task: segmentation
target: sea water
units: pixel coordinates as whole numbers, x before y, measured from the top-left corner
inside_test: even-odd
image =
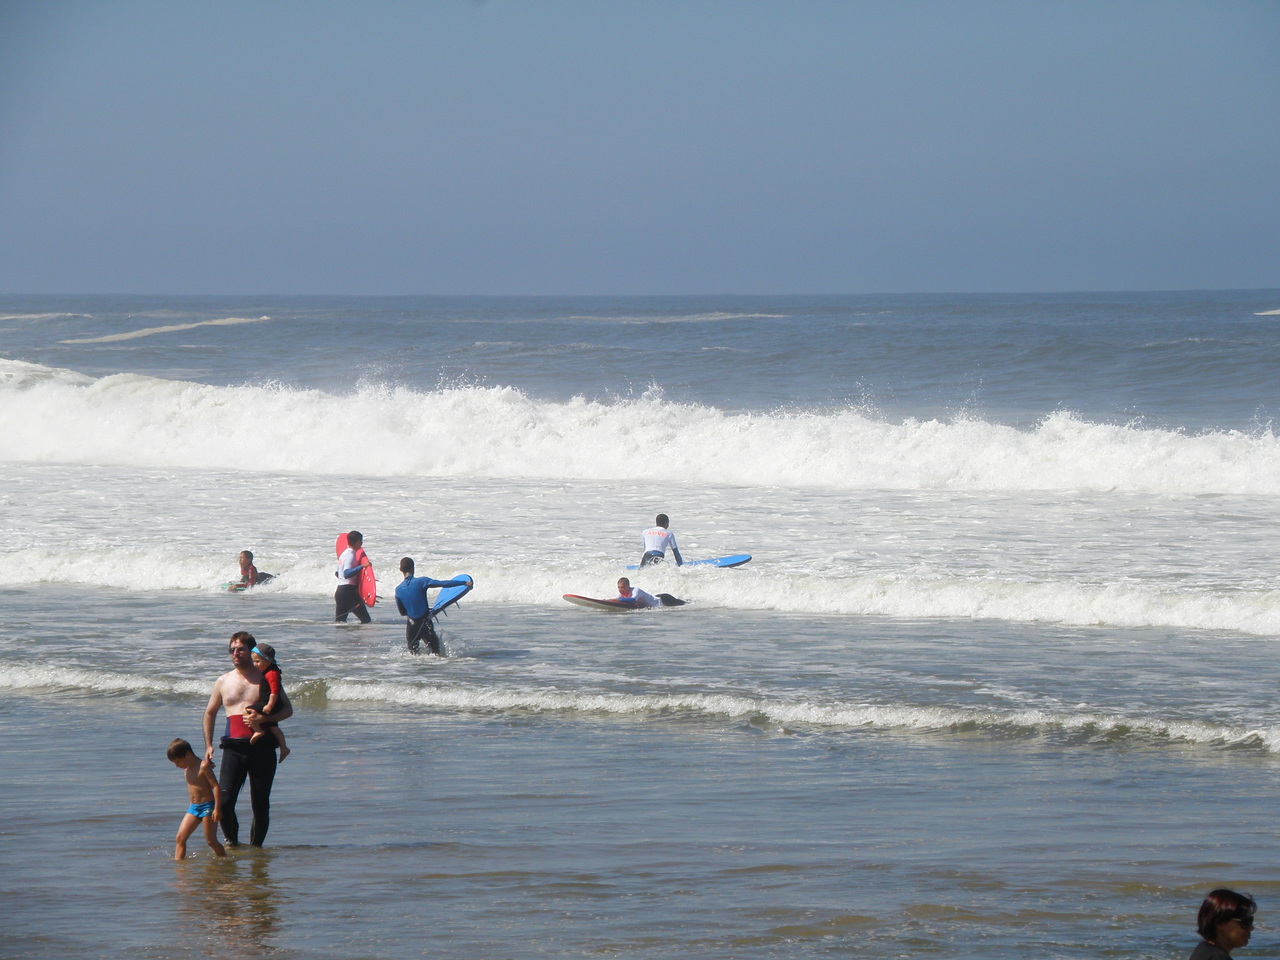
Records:
[[[1226,884],[1260,899],[1260,926],[1242,956],[1280,956],[1280,873],[1274,811],[1280,791],[1280,548],[1279,291],[1108,295],[578,298],[0,297],[0,903],[0,956],[29,958],[947,957],[1183,957],[1195,942],[1194,914],[1205,891]],[[174,736],[201,743],[201,715],[234,630],[275,645],[297,713],[284,725],[294,751],[277,777],[268,846],[214,861],[197,833],[185,863],[169,860],[186,793],[164,750]],[[379,602],[370,626],[332,624],[333,539],[360,528],[387,597],[404,554],[432,577],[472,574],[477,587],[443,622],[447,657],[409,656],[393,603]],[[564,592],[608,597],[658,511],[668,513],[686,559],[750,552],[752,563],[730,570],[668,565],[631,574],[640,587],[689,599],[685,607],[614,616],[564,604]],[[277,579],[242,595],[222,591],[243,548]]]

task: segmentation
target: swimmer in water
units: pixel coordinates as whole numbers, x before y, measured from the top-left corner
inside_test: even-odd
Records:
[[[240,583],[246,588],[252,587],[258,584],[267,582],[274,578],[272,574],[259,572],[254,564],[254,557],[251,551],[245,550],[239,554],[238,559],[240,570]]]

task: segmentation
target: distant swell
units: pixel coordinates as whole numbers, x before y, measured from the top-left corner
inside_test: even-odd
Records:
[[[1280,445],[1272,431],[1189,433],[1086,422],[1069,413],[1054,413],[1029,432],[976,419],[884,421],[858,409],[737,413],[650,397],[613,401],[540,402],[511,387],[456,387],[429,392],[369,385],[349,396],[274,386],[220,387],[123,374],[98,379],[15,361],[0,361],[0,460],[325,474],[341,472],[380,476],[642,480],[754,486],[973,491],[1078,490],[1166,493],[1274,494],[1280,492]],[[331,458],[333,436],[361,436],[360,458]]]

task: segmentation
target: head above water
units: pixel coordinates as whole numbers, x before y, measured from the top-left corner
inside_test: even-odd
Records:
[[[348,546],[353,549],[362,545],[363,539],[362,533],[356,530],[353,530],[347,533]]]
[[[617,581],[617,588],[621,596],[628,596],[633,591],[630,583],[629,578],[623,577]]]
[[[415,561],[410,557],[402,557],[399,563],[399,570],[407,577],[413,577],[415,569]]]
[[[656,525],[664,528],[668,528],[670,523],[669,518],[666,514],[660,512],[657,516],[655,521]]]
[[[1253,897],[1224,888],[1220,888],[1208,893],[1200,908],[1197,923],[1199,933],[1204,940],[1218,945],[1228,951],[1247,942],[1257,907]],[[1243,941],[1224,945],[1223,940]]]

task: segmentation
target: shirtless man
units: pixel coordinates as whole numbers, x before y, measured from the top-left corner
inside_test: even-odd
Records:
[[[245,722],[245,715],[255,715],[253,704],[265,698],[263,675],[254,666],[250,655],[256,640],[242,630],[231,637],[229,648],[233,669],[216,679],[203,719],[206,760],[212,762],[214,753],[213,732],[219,708],[226,712],[226,731],[220,742],[223,754],[219,775],[222,832],[229,846],[239,846],[238,821],[235,808],[239,792],[248,777],[253,816],[249,843],[254,846],[262,846],[269,827],[270,793],[277,765],[274,739],[264,737],[256,744],[251,742],[252,732]],[[270,716],[273,723],[292,716],[292,707],[285,694],[281,706]]]

